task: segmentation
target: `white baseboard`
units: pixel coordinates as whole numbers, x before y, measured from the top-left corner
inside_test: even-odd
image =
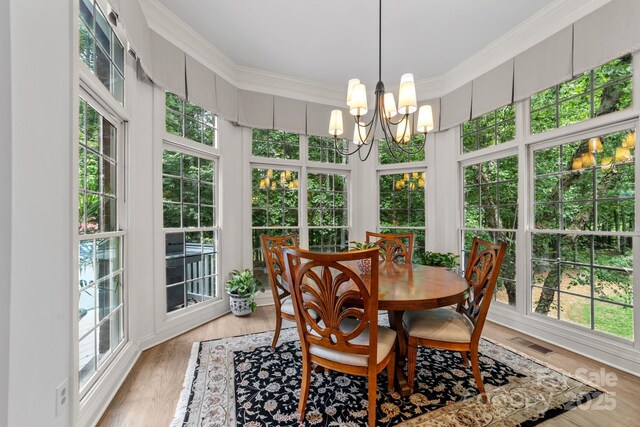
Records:
[[[640,376],[640,350],[629,343],[575,326],[537,315],[524,316],[512,310],[494,305],[489,312],[488,320],[547,342],[634,375]]]
[[[135,343],[129,342],[125,346],[120,353],[80,402],[78,425],[83,426],[95,426],[99,421],[127,376],[140,356],[141,352]]]
[[[274,305],[273,294],[267,290],[263,293],[259,294],[256,295],[256,302],[257,306],[263,306]]]
[[[177,318],[169,320],[165,323],[164,327],[155,334],[144,337],[139,340],[139,349],[143,351],[162,343],[210,321],[218,318],[230,312],[228,304],[214,312],[202,311],[196,315],[182,318]]]

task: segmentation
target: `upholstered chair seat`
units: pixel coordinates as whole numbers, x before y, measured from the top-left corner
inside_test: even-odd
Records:
[[[292,300],[290,296],[286,296],[281,302],[281,306],[280,308],[282,312],[288,315],[293,316],[295,315],[294,310],[293,304]]]
[[[343,364],[366,367],[368,364],[368,355],[364,355],[344,352],[312,344],[309,348],[310,353],[318,357],[338,363]],[[396,337],[396,331],[383,326],[378,326],[377,357],[376,364],[381,363],[389,354],[394,348]],[[367,345],[370,339],[369,327],[366,327],[358,336],[350,340],[350,344]],[[356,328],[359,322],[354,319],[344,319],[340,325],[340,329],[346,333],[350,332]],[[319,336],[313,329],[310,333]],[[321,327],[325,325],[320,323]]]
[[[474,325],[466,316],[448,308],[438,308],[434,309],[421,311],[409,311],[404,313],[403,322],[408,335],[424,339],[453,342],[469,342],[474,329]]]

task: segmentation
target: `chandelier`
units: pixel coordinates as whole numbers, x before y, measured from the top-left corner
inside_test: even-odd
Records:
[[[353,151],[345,150],[338,145],[338,137],[344,133],[342,111],[337,109],[331,112],[329,128],[329,134],[334,137],[334,146],[337,152],[343,155],[351,155],[357,152],[361,161],[366,161],[371,152],[376,135],[375,129],[380,125],[382,136],[379,143],[386,143],[389,152],[395,160],[399,160],[396,153],[415,154],[424,149],[427,133],[433,129],[433,117],[431,105],[424,105],[419,108],[416,129],[417,133],[422,134],[421,140],[416,141],[412,137],[412,119],[418,108],[413,74],[408,73],[401,76],[397,108],[393,93],[385,93],[385,88],[381,78],[381,6],[383,0],[379,0],[379,57],[378,82],[375,89],[375,103],[372,116],[368,122],[362,122],[363,118],[369,110],[367,101],[366,86],[357,79],[349,79],[347,93],[347,104],[355,122],[353,142],[357,147]],[[412,149],[410,142],[419,144]]]

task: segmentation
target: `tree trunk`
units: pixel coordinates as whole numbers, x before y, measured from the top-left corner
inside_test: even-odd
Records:
[[[545,279],[542,291],[534,312],[546,315],[554,301],[555,292],[558,288],[561,279],[558,267],[554,272],[550,272]],[[573,219],[573,223],[576,224],[578,229],[584,230],[591,219],[592,211],[585,210],[581,212]],[[600,181],[596,190],[598,194],[602,193],[611,185],[615,185],[615,181],[616,175],[610,170]],[[570,179],[575,176],[579,176],[579,172],[571,176],[567,181],[573,182],[576,179]],[[565,185],[563,180],[563,189],[569,188],[571,185]],[[577,152],[581,151],[582,147],[588,144],[582,144]],[[575,241],[578,235],[570,237]],[[594,226],[597,218],[593,218]]]

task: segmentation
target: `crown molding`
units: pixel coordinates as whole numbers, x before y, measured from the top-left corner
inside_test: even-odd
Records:
[[[234,85],[239,86],[237,79],[238,67],[231,59],[219,50],[191,27],[181,20],[162,4],[156,0],[139,0],[141,6],[150,28],[162,36],[189,55]]]
[[[279,96],[307,101],[339,106],[343,104],[346,98],[345,88],[330,84],[302,79],[247,67],[238,66],[238,75],[239,87],[243,89],[259,92],[264,92]]]
[[[613,0],[557,0],[530,17],[447,72],[442,77],[444,83],[440,88],[442,92],[432,94],[432,97],[442,96],[469,82],[530,48],[606,4]],[[422,82],[417,82],[415,86],[419,86]]]
[[[239,88],[281,96],[332,105],[342,105],[344,99],[345,87],[313,81],[237,65],[227,56],[156,0],[139,0],[151,28],[191,56]],[[416,89],[421,100],[440,97],[469,82],[521,53],[604,5],[613,0],[557,0],[535,14],[442,75],[416,81]],[[398,87],[391,87],[387,90],[395,91]]]

